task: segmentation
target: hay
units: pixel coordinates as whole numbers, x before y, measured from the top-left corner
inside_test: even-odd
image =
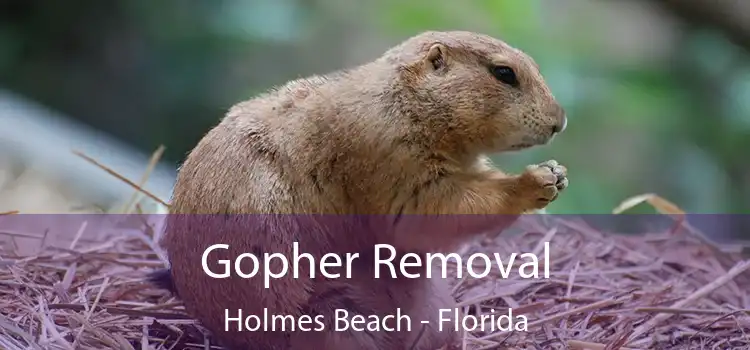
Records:
[[[464,254],[480,251],[507,254],[515,252],[541,252],[539,242],[551,241],[551,279],[523,280],[516,276],[478,279],[464,278],[455,282],[454,293],[465,313],[476,314],[513,307],[514,315],[525,314],[528,318],[529,332],[473,332],[463,337],[469,349],[619,349],[641,349],[736,348],[750,346],[748,278],[740,275],[750,267],[750,263],[728,256],[711,253],[715,250],[688,234],[663,233],[631,237],[603,234],[574,221],[556,220],[551,229],[529,230],[518,236],[481,241],[466,248]],[[178,301],[143,281],[144,275],[163,264],[151,247],[153,236],[149,234],[137,236],[122,234],[100,243],[71,245],[71,249],[51,248],[44,254],[30,257],[4,256],[0,276],[0,346],[4,349],[154,349],[207,348],[204,333],[184,312]]]
[[[481,252],[508,254],[523,252],[542,253],[541,242],[551,241],[549,268],[550,279],[521,279],[516,273],[504,279],[497,276],[480,279],[463,278],[454,281],[453,292],[464,314],[480,315],[495,311],[503,313],[510,307],[515,316],[523,314],[528,318],[528,332],[477,330],[463,334],[464,349],[681,349],[733,349],[750,347],[750,279],[746,272],[750,267],[739,255],[722,252],[684,223],[678,221],[674,229],[668,232],[626,236],[601,233],[578,221],[554,218],[546,226],[532,225],[524,228],[523,234],[479,241],[466,247],[462,254]],[[11,250],[2,256],[0,275],[0,348],[9,350],[26,349],[220,349],[210,343],[203,329],[185,314],[179,300],[143,281],[146,274],[164,265],[155,249],[153,232],[113,232],[96,240],[82,240],[81,231],[63,245],[46,247],[43,253],[31,256],[19,256]],[[637,200],[663,206],[665,214],[679,214],[676,209],[651,195]],[[46,240],[44,232],[24,233],[23,238]],[[11,244],[18,233],[5,233]],[[149,197],[137,184],[128,183]]]

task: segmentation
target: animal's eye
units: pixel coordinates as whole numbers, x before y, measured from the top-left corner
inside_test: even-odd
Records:
[[[494,66],[490,69],[495,78],[499,80],[504,83],[514,87],[518,87],[519,83],[516,75],[512,68],[505,66]]]

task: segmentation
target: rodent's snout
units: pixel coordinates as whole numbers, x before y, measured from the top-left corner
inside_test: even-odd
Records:
[[[554,117],[555,123],[552,127],[552,133],[553,135],[561,133],[566,129],[567,125],[567,117],[565,111],[560,105],[556,104],[552,113],[553,117]]]
[[[553,126],[553,134],[557,134],[561,133],[566,130],[567,124],[567,117],[563,114],[558,123]]]

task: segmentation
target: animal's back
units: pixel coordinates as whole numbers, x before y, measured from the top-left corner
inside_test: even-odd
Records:
[[[353,159],[337,150],[356,151],[360,146],[352,144],[350,136],[340,132],[357,132],[354,121],[347,130],[330,126],[348,124],[334,121],[330,118],[347,118],[346,112],[325,101],[330,97],[326,85],[331,83],[327,77],[315,77],[305,80],[295,81],[268,93],[234,106],[216,127],[209,131],[191,152],[181,167],[173,194],[170,217],[162,244],[169,254],[174,286],[183,286],[175,291],[192,313],[214,332],[224,330],[225,310],[241,310],[246,315],[276,314],[297,317],[302,314],[301,306],[307,303],[312,289],[306,264],[301,264],[300,278],[293,278],[291,273],[272,281],[270,288],[263,288],[262,270],[251,279],[230,278],[215,279],[207,275],[200,266],[202,253],[211,245],[219,243],[229,244],[229,249],[212,251],[208,266],[215,271],[225,270],[214,262],[219,259],[233,260],[242,253],[251,253],[261,258],[264,253],[279,253],[291,258],[294,241],[298,243],[301,251],[317,257],[333,252],[355,251],[373,241],[362,242],[333,239],[331,232],[314,232],[308,213],[338,214],[349,212],[354,204],[343,186],[335,180]],[[277,349],[286,335],[281,332],[264,334],[245,331],[232,335],[229,340],[262,345],[264,349]],[[246,263],[242,269],[249,272],[253,267]],[[281,265],[271,266],[272,271],[280,271]]]
[[[279,113],[278,109],[289,108],[288,93],[281,89],[236,105],[216,127],[209,131],[188,156],[180,169],[172,200],[172,212],[162,244],[170,255],[170,262],[177,293],[191,313],[213,332],[220,333],[224,330],[226,309],[233,318],[239,310],[245,315],[263,315],[264,309],[270,314],[290,315],[297,317],[301,311],[298,306],[308,299],[305,279],[284,278],[275,280],[268,289],[263,288],[262,268],[257,276],[249,279],[241,279],[235,276],[224,279],[215,279],[207,275],[200,266],[202,253],[211,245],[221,243],[229,245],[228,250],[214,250],[208,264],[216,272],[225,269],[214,262],[220,259],[232,260],[242,253],[252,253],[262,259],[263,253],[279,253],[291,255],[292,242],[297,241],[303,246],[309,246],[305,235],[272,230],[274,223],[268,213],[288,213],[295,206],[294,175],[281,165],[288,161],[282,141],[274,138],[280,130],[300,120],[294,113]],[[239,347],[247,344],[257,344],[259,349],[283,349],[285,335],[281,332],[255,332],[243,331],[222,340],[234,342],[225,345]],[[251,271],[253,267],[245,263],[244,271]]]

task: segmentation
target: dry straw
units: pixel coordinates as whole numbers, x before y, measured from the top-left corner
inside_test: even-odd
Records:
[[[609,350],[622,349],[750,349],[750,279],[747,272],[750,266],[739,254],[716,246],[682,220],[683,213],[674,205],[655,195],[644,195],[625,201],[616,213],[645,201],[676,220],[674,228],[668,232],[645,232],[639,237],[601,233],[580,221],[555,219],[542,226],[538,223],[525,227],[523,234],[484,240],[466,247],[464,254],[479,252],[509,254],[516,252],[542,252],[541,242],[550,241],[552,248],[549,264],[552,278],[531,280],[512,275],[508,278],[461,279],[455,281],[453,292],[464,313],[481,314],[513,308],[514,315],[525,314],[528,318],[528,332],[463,333],[463,348],[468,349],[541,349]],[[66,248],[49,248],[39,256],[15,256],[11,248],[0,261],[0,348],[9,350],[32,349],[219,349],[210,343],[204,331],[185,315],[179,301],[144,282],[144,275],[163,264],[154,248],[154,232],[115,234],[108,239],[84,244],[78,233]],[[153,197],[136,183],[126,181],[143,195]],[[107,168],[84,156],[96,166]],[[40,233],[27,237],[45,237]]]

